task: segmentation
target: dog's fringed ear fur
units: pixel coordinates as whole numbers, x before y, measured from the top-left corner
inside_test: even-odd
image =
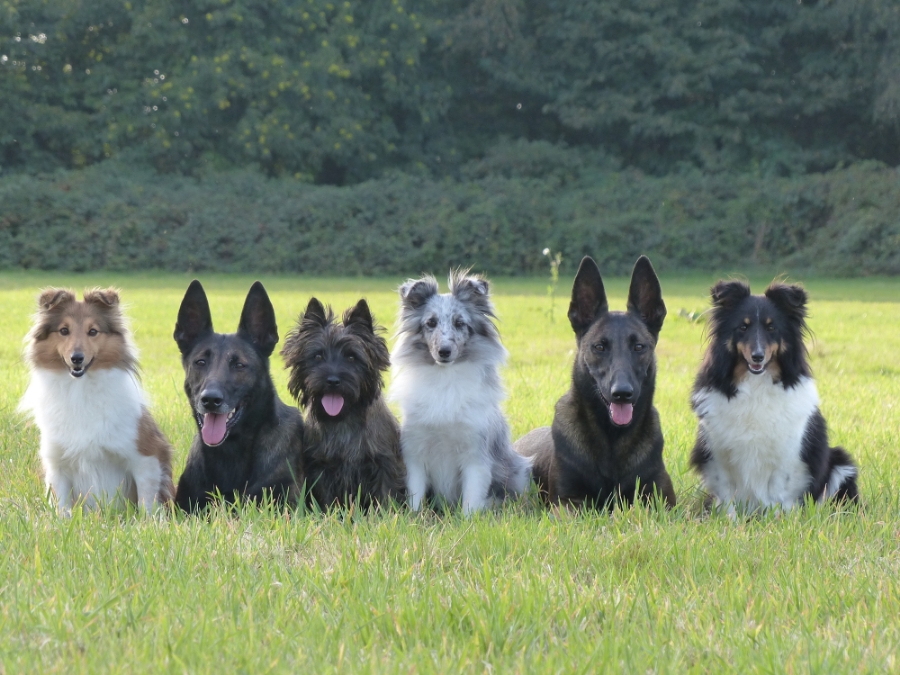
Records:
[[[458,269],[450,272],[448,279],[448,284],[451,294],[459,300],[472,306],[480,313],[486,316],[495,318],[494,308],[490,300],[488,280],[480,275],[469,275],[469,269]]]
[[[180,306],[173,336],[182,355],[188,354],[198,339],[213,331],[213,327],[210,310],[206,294],[199,280],[194,279],[190,284]]]
[[[115,288],[111,287],[106,289],[96,288],[84,291],[83,298],[85,303],[95,304],[107,309],[119,305],[120,301],[119,290]]]
[[[372,368],[380,373],[390,367],[390,356],[386,341],[382,335],[383,331],[375,322],[365,299],[361,299],[356,306],[346,311],[343,317],[343,323],[346,328],[361,338]],[[373,396],[382,388],[382,381],[380,375],[366,386],[366,396]],[[362,328],[362,335],[359,334]]]
[[[271,354],[279,339],[274,309],[261,281],[256,281],[251,287],[246,298],[239,323],[237,333],[247,336],[253,343],[259,353],[268,358]]]
[[[330,307],[327,310],[317,298],[313,296],[309,301],[306,309],[301,315],[298,320],[298,325],[304,322],[308,322],[316,324],[322,327],[327,326],[333,319],[333,313]]]
[[[418,308],[425,304],[429,299],[438,293],[438,283],[434,277],[429,275],[417,280],[409,280],[400,286],[399,291],[402,303],[414,309]]]
[[[720,280],[710,289],[711,300],[714,307],[719,307],[727,309],[732,308],[745,299],[750,296],[751,292],[748,284],[742,281],[734,280],[728,281]]]
[[[765,296],[793,321],[803,323],[807,315],[807,308],[808,296],[806,291],[800,285],[790,285],[773,281],[765,292]]]
[[[38,306],[41,311],[50,311],[63,304],[74,302],[76,298],[72,292],[66,289],[52,288],[42,289],[38,299]]]
[[[636,262],[633,271],[628,295],[627,310],[633,313],[637,313],[653,335],[656,340],[661,330],[667,311],[663,299],[659,280],[648,258],[642,255]]]
[[[348,327],[352,325],[361,327],[369,332],[374,333],[375,331],[374,321],[368,305],[365,299],[360,299],[354,307],[347,310],[343,316],[343,324]]]
[[[595,261],[590,256],[585,256],[581,262],[573,284],[572,294],[568,316],[573,329],[579,339],[601,314],[608,312],[608,302],[599,269]]]

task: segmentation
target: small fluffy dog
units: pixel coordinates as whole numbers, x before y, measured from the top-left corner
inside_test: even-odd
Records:
[[[507,354],[492,320],[495,316],[489,293],[488,281],[478,276],[468,276],[466,271],[455,271],[449,277],[450,294],[439,294],[437,281],[431,276],[405,282],[400,289],[401,309],[397,343],[392,356],[394,368],[390,397],[399,402],[402,411],[401,446],[407,470],[408,499],[412,509],[418,510],[426,493],[435,493],[454,503],[461,498],[463,511],[467,515],[505,497],[509,493],[518,494],[527,488],[530,474],[530,461],[513,452],[508,425],[499,405],[504,395],[499,369]]]
[[[149,413],[137,371],[137,355],[120,304],[116,288],[86,290],[81,302],[68,290],[49,288],[42,291],[33,327],[26,338],[25,358],[31,370],[31,381],[19,407],[33,416],[41,433],[40,451],[47,487],[55,492],[60,512],[68,515],[76,502],[90,507],[126,499],[149,512],[157,502],[170,502],[174,494],[171,464],[172,448]]]
[[[748,284],[738,281],[720,281],[711,289],[712,305],[708,326],[709,344],[692,393],[692,406],[699,419],[698,437],[690,460],[717,504],[724,504],[733,516],[736,507],[751,510],[773,506],[790,509],[810,495],[816,500],[858,500],[857,470],[849,454],[842,448],[829,446],[825,420],[820,412],[818,393],[808,365],[805,343],[807,294],[801,286],[772,283],[763,295],[751,295]]]
[[[313,297],[288,336],[281,352],[287,367],[291,369],[288,389],[305,409],[304,457],[310,494],[320,506],[345,505],[357,501],[362,508],[404,498],[405,471],[400,451],[400,426],[382,398],[382,372],[390,366],[387,344],[375,324],[366,301],[362,300],[344,313],[342,323],[336,322],[333,312]]]

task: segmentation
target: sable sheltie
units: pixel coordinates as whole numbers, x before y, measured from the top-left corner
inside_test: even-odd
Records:
[[[711,289],[712,305],[708,325],[709,344],[692,393],[692,406],[699,419],[698,436],[690,459],[712,497],[733,515],[736,507],[751,510],[775,506],[789,510],[810,495],[816,502],[828,499],[857,501],[856,466],[843,448],[829,446],[825,421],[819,409],[819,399],[807,360],[804,338],[807,334],[807,294],[801,286],[772,283],[763,295],[751,295],[749,285],[739,281],[720,281]]]
[[[531,461],[513,452],[509,428],[500,407],[504,394],[499,369],[507,354],[492,320],[494,313],[487,280],[461,271],[450,274],[450,294],[439,294],[437,281],[430,276],[404,283],[400,289],[401,303],[400,324],[395,348],[391,360],[394,367],[391,397],[399,403],[402,413],[401,448],[407,471],[407,491],[410,507],[417,511],[428,492],[455,502],[461,499],[463,511],[467,515],[504,498],[524,491],[529,481]]]
[[[81,302],[68,290],[49,288],[42,291],[33,327],[26,338],[25,358],[31,370],[31,380],[19,409],[32,415],[41,433],[40,451],[47,487],[55,493],[60,512],[68,515],[76,502],[92,507],[126,499],[149,512],[157,502],[170,502],[174,493],[171,465],[172,448],[149,413],[137,371],[137,353],[119,303],[119,292],[114,288],[86,290]]]

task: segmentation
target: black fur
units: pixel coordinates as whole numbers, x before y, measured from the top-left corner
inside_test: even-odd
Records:
[[[289,390],[306,410],[304,453],[310,493],[320,506],[346,505],[353,501],[364,508],[393,499],[403,500],[405,489],[405,469],[400,452],[400,426],[382,398],[382,374],[390,365],[389,353],[380,328],[376,328],[365,299],[345,312],[342,323],[336,322],[331,308],[325,309],[316,298],[312,298],[294,330],[288,335],[281,353],[290,372]],[[330,394],[342,396],[343,404],[337,415],[329,415],[323,404],[323,397]]]
[[[247,296],[236,334],[214,333],[207,296],[198,280],[190,284],[180,307],[174,337],[181,353],[185,376],[184,387],[198,431],[190,450],[184,472],[179,480],[175,501],[183,509],[189,511],[204,507],[218,491],[227,502],[242,498],[258,501],[268,492],[278,501],[294,502],[300,495],[304,477],[301,451],[303,430],[302,418],[297,410],[279,400],[269,372],[269,358],[278,339],[274,310],[261,283],[255,281]],[[228,423],[226,437],[214,447],[206,444],[199,430],[207,413],[222,413],[234,409],[236,414]]]
[[[662,458],[663,440],[657,412],[653,405],[656,374],[655,348],[666,312],[658,279],[648,259],[642,255],[634,267],[626,312],[610,312],[599,269],[590,256],[583,259],[575,279],[568,317],[576,336],[577,347],[570,390],[558,401],[552,428],[535,429],[516,443],[516,451],[534,459],[533,475],[546,499],[553,503],[610,507],[618,500],[631,505],[637,495],[647,500],[657,493],[670,506],[675,505],[675,494]],[[614,422],[611,411],[613,403],[621,406],[633,404],[633,412],[629,423],[621,425]]]
[[[737,385],[743,378],[760,376],[768,370],[774,385],[789,389],[797,386],[801,379],[812,377],[805,340],[810,335],[806,321],[808,295],[801,286],[773,282],[762,295],[752,295],[749,285],[743,281],[723,281],[716,283],[711,289],[712,308],[709,313],[707,326],[708,346],[693,389],[694,395],[709,389],[722,393],[731,401],[738,395]],[[833,469],[837,467],[855,467],[853,460],[842,447],[829,447],[826,421],[817,408],[814,414],[806,420],[797,420],[797,424],[806,424],[800,454],[809,471],[810,481],[806,494],[821,500]],[[691,464],[702,476],[717,452],[701,429],[691,455]],[[843,481],[833,498],[839,500],[858,500],[858,492],[855,475]],[[753,358],[748,358],[755,346],[762,355],[759,364],[764,370],[758,374],[749,369]]]

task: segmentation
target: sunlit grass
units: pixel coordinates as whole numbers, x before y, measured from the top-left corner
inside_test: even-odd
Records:
[[[38,287],[52,284],[76,287],[115,284],[122,288],[142,357],[143,378],[160,425],[176,447],[176,475],[180,473],[194,429],[184,400],[179,356],[171,336],[178,305],[191,277],[170,275],[59,277],[44,273],[0,274],[0,372],[6,385],[0,395],[0,552],[0,673],[209,671],[424,672],[881,672],[897,671],[900,642],[900,535],[895,458],[900,439],[900,280],[807,280],[811,297],[812,361],[832,439],[848,448],[860,464],[863,511],[842,513],[828,506],[741,522],[701,515],[698,479],[687,467],[696,426],[687,399],[703,347],[703,324],[678,315],[704,311],[711,276],[661,278],[669,314],[661,334],[657,401],[666,441],[665,457],[680,503],[672,512],[641,509],[606,514],[548,515],[533,498],[467,520],[454,513],[294,514],[271,509],[216,510],[208,519],[163,514],[145,519],[130,513],[82,513],[60,520],[44,498],[35,430],[14,412],[28,377],[19,355]],[[565,270],[552,308],[544,280],[494,280],[502,336],[511,355],[505,374],[509,397],[506,406],[515,437],[552,420],[553,406],[568,384],[575,342],[565,317],[572,274]],[[340,310],[367,296],[376,318],[390,328],[398,308],[394,290],[402,280],[281,278],[263,279],[274,303],[282,337],[313,294]],[[234,331],[251,277],[203,276],[217,330]],[[623,309],[628,280],[606,279],[612,307]],[[285,375],[276,356],[272,372],[286,401]]]

